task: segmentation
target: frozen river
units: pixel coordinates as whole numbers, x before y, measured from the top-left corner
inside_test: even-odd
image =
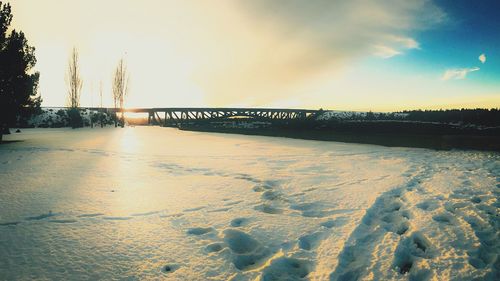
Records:
[[[188,132],[156,127],[129,127],[122,129],[29,129],[3,138],[8,140],[21,139],[25,141],[0,144],[0,280],[105,280],[122,279],[133,280],[156,279],[185,280],[455,280],[499,280],[500,262],[498,255],[500,251],[499,234],[500,154],[487,152],[440,151],[265,137]]]

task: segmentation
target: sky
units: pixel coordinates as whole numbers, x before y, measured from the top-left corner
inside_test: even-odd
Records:
[[[405,109],[476,108],[500,108],[500,21],[497,13],[500,9],[499,0],[348,0],[220,0],[214,1],[192,0],[179,1],[175,0],[85,0],[11,0],[13,19],[12,27],[25,33],[31,45],[35,46],[43,106],[65,106],[67,99],[66,71],[72,49],[77,47],[80,58],[81,75],[84,82],[81,99],[81,106],[99,106],[101,88],[104,106],[112,106],[111,81],[113,72],[122,57],[126,63],[129,74],[129,94],[125,102],[125,107],[270,107],[348,110],[396,111]]]

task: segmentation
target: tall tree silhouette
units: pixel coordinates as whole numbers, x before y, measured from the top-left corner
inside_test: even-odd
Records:
[[[69,107],[74,108],[78,108],[80,104],[80,98],[83,82],[80,75],[79,60],[78,50],[74,47],[69,61],[68,68],[67,76],[68,90],[68,103]]]
[[[22,113],[28,113],[40,108],[41,101],[41,97],[37,95],[39,76],[39,72],[32,71],[36,63],[35,52],[35,48],[29,45],[24,33],[21,31],[12,30],[9,35],[7,31],[11,23],[13,17],[10,4],[3,4],[0,0],[0,140],[1,142],[3,133],[8,133],[8,127],[15,125]]]
[[[72,53],[69,60],[67,72],[66,76],[68,87],[68,104],[70,108],[68,111],[68,115],[70,120],[70,124],[72,128],[83,127],[83,120],[81,116],[78,108],[80,105],[80,100],[81,92],[83,84],[80,73],[79,60],[78,50],[75,48],[73,48]]]
[[[124,127],[124,118],[123,107],[124,99],[128,93],[128,89],[129,75],[126,67],[122,58],[120,60],[115,70],[113,78],[112,90],[115,109],[120,108],[121,114],[121,126]],[[115,118],[115,127],[116,125],[116,115]]]

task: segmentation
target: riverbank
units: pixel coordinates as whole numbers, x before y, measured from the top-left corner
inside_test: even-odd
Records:
[[[311,140],[332,141],[350,143],[372,144],[390,147],[405,147],[426,148],[442,150],[459,149],[485,150],[488,151],[500,151],[500,136],[493,134],[480,134],[474,135],[469,133],[455,134],[449,132],[445,132],[441,134],[437,132],[428,133],[415,131],[414,133],[408,132],[399,132],[395,133],[385,132],[354,130],[349,131],[329,128],[318,129],[290,128],[254,128],[250,129],[240,128],[227,128],[203,126],[192,126],[190,127],[182,127],[181,130],[211,132],[235,134],[269,136]]]

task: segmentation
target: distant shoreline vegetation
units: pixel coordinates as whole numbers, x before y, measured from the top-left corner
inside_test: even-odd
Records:
[[[271,136],[316,140],[375,144],[387,146],[418,147],[440,149],[450,149],[454,148],[467,149],[492,150],[500,151],[500,109],[457,109],[455,110],[417,110],[387,113],[340,111],[321,110],[317,117],[300,120],[279,121],[259,120],[248,118],[234,118],[221,120],[197,121],[182,124],[178,128],[185,130]],[[61,111],[54,108],[42,108],[41,113],[21,122],[19,127],[65,127],[69,126],[68,120]],[[84,125],[89,126],[96,113],[83,110]],[[137,125],[147,125],[147,118],[128,118],[127,123]],[[105,115],[105,124],[112,124],[114,116]]]

